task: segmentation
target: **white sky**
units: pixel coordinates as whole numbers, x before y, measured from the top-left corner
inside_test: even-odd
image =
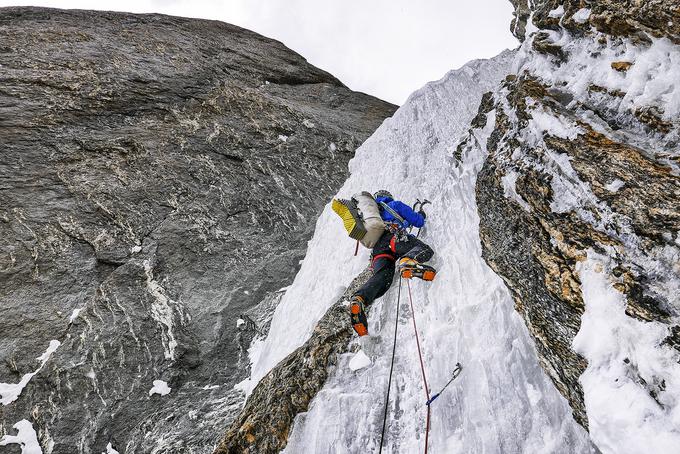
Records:
[[[401,105],[411,93],[429,81],[439,79],[450,69],[458,68],[471,59],[492,57],[506,48],[513,48],[519,45],[509,31],[512,9],[509,0],[116,0],[26,0],[22,1],[0,0],[0,6],[17,6],[24,5],[137,12],[155,12],[173,15],[214,19],[241,26],[278,40],[302,55],[311,63],[331,73],[353,90],[364,92]]]

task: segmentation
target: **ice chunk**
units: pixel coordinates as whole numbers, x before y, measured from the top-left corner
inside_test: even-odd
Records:
[[[279,135],[278,138],[280,140],[283,142],[287,142],[287,141],[289,137],[285,135]]]
[[[243,325],[244,323],[245,325],[245,320],[241,318],[239,318],[238,320],[237,318],[236,324],[237,328]]]
[[[349,366],[350,370],[355,371],[360,369],[365,368],[371,365],[371,361],[369,357],[365,354],[363,350],[359,350],[349,362]]]
[[[153,387],[149,391],[149,395],[158,394],[164,396],[170,393],[171,389],[165,381],[161,380],[153,380]]]

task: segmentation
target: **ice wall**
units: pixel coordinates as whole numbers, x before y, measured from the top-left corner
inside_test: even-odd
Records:
[[[437,251],[432,263],[440,272],[433,284],[415,281],[411,284],[428,379],[433,392],[445,384],[457,361],[463,363],[463,373],[432,406],[431,452],[591,452],[587,433],[572,420],[570,408],[540,368],[532,342],[502,281],[489,269],[481,257],[474,183],[485,156],[480,152],[464,155],[461,163],[452,156],[458,142],[467,131],[484,92],[493,90],[510,69],[514,53],[506,52],[491,60],[472,62],[413,94],[404,106],[361,147],[350,164],[351,176],[338,194],[344,198],[359,190],[387,189],[409,204],[417,197],[430,199],[428,224],[420,236]],[[348,366],[353,354],[345,354],[306,414],[298,415],[286,452],[342,453],[378,450],[392,343],[398,284],[397,279],[390,293],[374,303],[369,319],[370,337],[354,341],[373,362],[370,366],[354,371]],[[300,273],[278,307],[266,342],[253,346],[253,385],[273,366],[307,339],[315,324],[353,277],[367,265],[368,250],[363,250],[359,257],[352,257],[354,243],[346,237],[340,223],[328,206],[320,218]],[[384,452],[419,452],[424,448],[425,400],[405,287],[403,288],[395,371]],[[477,138],[483,145],[494,122]]]

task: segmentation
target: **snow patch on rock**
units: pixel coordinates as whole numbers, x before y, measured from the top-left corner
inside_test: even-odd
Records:
[[[34,372],[26,374],[23,376],[19,383],[0,383],[0,402],[4,405],[8,405],[18,399],[19,396],[31,379],[34,376],[41,370],[50,357],[57,349],[62,344],[56,340],[51,340],[47,350],[36,359],[42,363]]]
[[[572,17],[574,21],[580,24],[582,24],[589,20],[591,14],[591,10],[587,8],[582,8],[577,11]]]
[[[516,182],[518,175],[515,171],[510,170],[501,178],[501,182],[503,186],[504,192],[505,197],[509,199],[513,200],[519,204],[525,211],[530,212],[531,208],[527,202],[517,193],[516,188]]]
[[[78,308],[74,309],[70,317],[69,318],[69,323],[73,323],[76,320],[83,308]]]
[[[573,348],[587,359],[588,367],[581,377],[591,436],[599,448],[604,452],[631,454],[645,452],[674,453],[680,445],[680,366],[677,353],[671,347],[662,345],[669,333],[668,326],[657,322],[642,322],[625,314],[626,303],[624,295],[618,291],[608,279],[607,267],[609,258],[589,251],[587,261],[579,263],[578,268],[585,306],[580,329],[573,342]]]
[[[564,7],[563,5],[559,5],[558,7],[550,11],[548,15],[552,18],[559,18],[563,16],[565,12]]]
[[[112,447],[112,443],[109,442],[106,447],[106,451],[101,454],[119,454],[119,452]]]
[[[161,380],[153,380],[153,387],[149,391],[149,395],[158,394],[162,396],[168,395],[171,391],[171,389],[165,381]]]
[[[625,184],[622,180],[618,179],[614,179],[612,182],[608,183],[605,187],[605,189],[611,192],[618,192]]]
[[[12,426],[18,431],[17,435],[4,435],[2,439],[0,439],[0,446],[7,446],[11,444],[16,444],[20,446],[21,450],[21,454],[43,454],[43,452],[38,441],[36,433],[31,423],[27,420],[23,419]]]

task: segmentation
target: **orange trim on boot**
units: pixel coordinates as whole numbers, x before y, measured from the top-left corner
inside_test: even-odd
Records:
[[[434,271],[428,270],[423,273],[422,279],[426,281],[433,281],[436,275],[436,274]]]
[[[353,315],[358,315],[361,311],[361,306],[364,302],[363,297],[357,295],[353,297],[353,301],[350,307],[350,313]],[[368,334],[367,326],[360,322],[361,323],[356,323],[351,325],[355,331],[360,337]],[[357,320],[361,320],[358,318],[357,316]]]
[[[363,324],[359,323],[359,324],[352,325],[354,329],[360,337],[368,334],[368,330],[367,329]]]

